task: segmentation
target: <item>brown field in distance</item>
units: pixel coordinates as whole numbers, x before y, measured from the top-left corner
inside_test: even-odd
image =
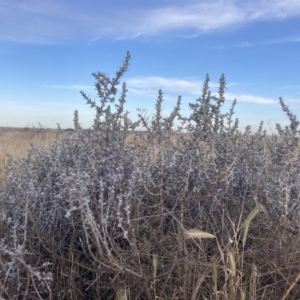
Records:
[[[5,186],[6,176],[6,172],[7,156],[9,155],[17,160],[26,156],[30,147],[30,143],[33,142],[47,147],[51,141],[53,141],[55,137],[55,130],[50,129],[30,128],[20,128],[0,127],[0,190]]]
[[[40,145],[44,147],[48,147],[55,139],[56,129],[30,128],[26,128],[0,127],[0,189],[3,189],[5,187],[6,177],[6,171],[7,159],[8,155],[15,159],[19,159],[23,158],[27,155],[30,148],[30,144],[33,143]],[[132,143],[131,135],[129,135],[126,143]],[[71,130],[62,130],[64,134],[69,134]]]
[[[30,143],[33,142],[47,148],[55,139],[56,129],[30,128],[22,128],[0,127],[0,189],[4,188],[6,180],[6,171],[7,159],[8,155],[16,159],[20,159],[26,156],[30,147]],[[131,131],[124,142],[129,144],[133,142]],[[69,130],[63,130],[64,134],[69,134]],[[171,140],[176,143],[176,136]],[[138,144],[142,141],[138,138],[137,140]],[[138,135],[142,133],[140,131]],[[300,148],[300,142],[299,145]]]
[[[8,155],[16,159],[20,159],[25,157],[28,153],[28,151],[32,142],[47,147],[55,140],[55,135],[56,129],[30,128],[20,128],[4,127],[0,127],[0,189],[4,188],[6,180],[6,171],[7,159]],[[133,132],[129,132],[129,133],[125,141],[126,144],[130,144],[134,142],[133,136]],[[134,141],[140,145],[143,144],[142,140],[140,137],[141,133],[143,135],[146,133],[134,131],[134,133],[139,137]],[[70,130],[62,130],[64,134],[70,134]],[[176,136],[171,140],[176,143]]]

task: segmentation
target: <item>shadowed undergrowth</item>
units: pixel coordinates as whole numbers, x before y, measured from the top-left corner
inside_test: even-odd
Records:
[[[300,289],[298,282],[300,276],[299,237],[299,176],[298,121],[280,98],[280,104],[290,121],[290,127],[277,126],[278,134],[267,138],[262,123],[254,133],[249,126],[242,132],[233,117],[235,102],[227,114],[221,113],[226,85],[225,77],[221,75],[218,93],[214,96],[209,89],[209,76],[205,80],[201,97],[190,105],[191,113],[187,118],[180,114],[181,97],[169,117],[162,115],[163,94],[159,90],[155,115],[152,119],[140,113],[138,122],[133,122],[125,111],[126,85],[122,85],[120,98],[116,101],[115,97],[121,76],[128,70],[130,53],[113,79],[102,73],[94,73],[100,105],[82,91],[83,98],[96,112],[94,124],[88,131],[81,128],[78,112],[74,114],[74,132],[62,138],[58,128],[56,140],[49,149],[34,144],[26,158],[8,161],[7,185],[1,196],[0,235],[0,298],[7,299],[258,299],[299,299]],[[147,134],[134,133],[137,126],[143,127]],[[127,133],[133,130],[130,143],[126,142]]]

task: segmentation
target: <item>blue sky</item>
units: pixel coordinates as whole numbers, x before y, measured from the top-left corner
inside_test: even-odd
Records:
[[[270,0],[254,1],[214,0],[205,1],[173,0],[147,1],[125,0],[71,0],[0,0],[0,126],[12,126],[16,127],[35,126],[39,123],[46,127],[56,127],[57,122],[64,128],[73,127],[73,110],[79,110],[80,121],[86,128],[92,124],[94,113],[85,103],[78,91],[82,90],[97,100],[92,72],[101,71],[113,76],[125,57],[126,51],[130,51],[132,58],[129,71],[122,79],[127,83],[128,92],[126,108],[134,119],[137,115],[136,108],[143,108],[153,114],[158,88],[164,91],[164,114],[169,113],[180,95],[183,99],[182,106],[183,114],[189,114],[188,103],[196,100],[201,94],[202,84],[206,74],[210,74],[212,91],[217,90],[219,77],[224,73],[228,84],[225,109],[229,108],[233,99],[237,98],[236,114],[242,126],[249,124],[255,126],[264,119],[266,129],[272,130],[275,123],[287,124],[287,120],[278,103],[278,98],[282,97],[296,115],[300,116],[300,0]]]

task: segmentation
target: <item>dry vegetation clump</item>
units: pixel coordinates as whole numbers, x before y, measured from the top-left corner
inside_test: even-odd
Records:
[[[46,147],[52,142],[53,142],[55,137],[55,133],[52,129],[36,128],[19,128],[1,127],[0,130],[0,189],[4,188],[6,179],[7,155],[11,156],[12,158],[19,159],[23,158],[27,155],[30,148],[30,143],[36,143]]]
[[[280,105],[291,121],[290,127],[282,128],[277,125],[278,135],[267,138],[262,126],[254,133],[249,126],[243,133],[239,130],[238,121],[233,119],[235,101],[228,114],[222,114],[220,110],[224,102],[225,78],[221,76],[218,94],[213,96],[209,90],[209,76],[205,81],[201,97],[190,105],[192,115],[185,117],[180,114],[180,96],[171,116],[162,116],[162,91],[158,96],[155,115],[151,120],[141,113],[137,124],[130,120],[124,108],[127,86],[123,84],[120,99],[113,109],[107,104],[115,102],[116,88],[122,75],[128,70],[130,56],[129,52],[122,66],[113,79],[102,73],[94,73],[100,106],[82,91],[83,98],[96,110],[94,125],[90,130],[83,130],[80,125],[77,111],[74,118],[75,132],[61,139],[58,129],[57,139],[48,150],[41,146],[33,145],[27,157],[21,160],[10,160],[6,188],[1,195],[0,242],[0,298],[7,299],[257,299],[299,299],[300,292],[299,215],[299,176],[298,121],[280,98]],[[131,143],[127,141],[128,133],[138,125],[143,126],[147,134],[131,133]],[[174,120],[180,123],[179,129],[174,129]]]

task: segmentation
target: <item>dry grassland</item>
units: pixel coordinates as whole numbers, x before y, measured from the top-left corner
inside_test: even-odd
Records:
[[[48,147],[55,139],[56,129],[25,128],[0,127],[0,189],[3,189],[5,187],[6,177],[6,171],[7,161],[8,155],[15,159],[19,159],[23,158],[27,155],[30,148],[30,144],[33,143],[40,145],[44,147]],[[131,135],[129,135],[126,143],[131,143],[132,141]],[[68,134],[68,131],[65,131],[65,134]]]
[[[30,147],[30,144],[33,143],[41,145],[47,147],[55,140],[55,129],[26,128],[22,128],[0,127],[0,189],[4,188],[6,180],[6,173],[7,159],[8,155],[16,159],[20,159],[26,156]],[[140,132],[137,137],[133,140],[133,135],[131,131],[125,140],[125,144],[130,144],[134,142],[140,145],[144,144],[143,140],[140,135],[142,134],[145,139],[145,133]],[[171,140],[176,143],[176,137]],[[68,135],[68,130],[64,132]],[[135,134],[138,132],[134,132]]]
[[[53,130],[31,128],[25,129],[17,128],[1,127],[0,130],[0,189],[4,187],[5,185],[7,159],[8,155],[16,159],[19,159],[25,157],[30,147],[30,143],[33,142],[47,147],[51,141],[54,141],[55,135],[55,131]]]
[[[6,178],[6,171],[7,159],[8,155],[16,159],[20,159],[26,156],[30,147],[30,144],[33,142],[42,146],[47,147],[54,141],[56,129],[25,128],[20,128],[0,127],[0,190],[5,186]],[[132,133],[129,134],[125,141],[126,144],[130,144],[134,141]],[[139,144],[143,143],[141,137],[134,140]],[[172,142],[176,144],[177,137],[175,135],[173,139],[172,137]]]

